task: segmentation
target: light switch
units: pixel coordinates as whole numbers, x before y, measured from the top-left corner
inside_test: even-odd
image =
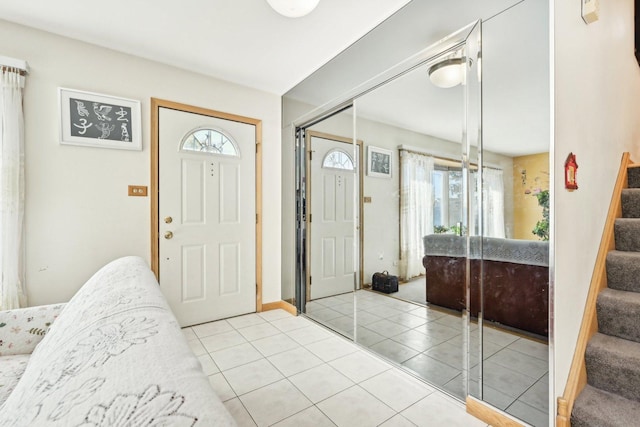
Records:
[[[148,187],[146,186],[141,186],[129,185],[128,188],[128,196],[146,197],[148,192]]]

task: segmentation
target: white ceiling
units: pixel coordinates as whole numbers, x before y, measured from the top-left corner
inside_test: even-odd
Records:
[[[311,14],[299,19],[286,18],[273,11],[265,0],[111,0],[105,3],[82,0],[2,0],[0,4],[0,17],[6,20],[186,69],[250,87],[281,95],[403,6],[410,0],[322,0]]]

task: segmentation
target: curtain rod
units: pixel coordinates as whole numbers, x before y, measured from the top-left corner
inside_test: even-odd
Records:
[[[29,67],[27,62],[23,60],[13,58],[4,56],[0,56],[0,67],[4,72],[4,70],[12,68],[20,70],[20,74],[23,75],[27,74],[29,71]]]
[[[439,156],[433,155],[429,153],[410,149],[404,148],[399,148],[400,151],[403,151],[409,153],[427,156],[435,159],[457,163],[457,161],[453,159]]]
[[[452,162],[456,164],[457,166],[458,160],[453,159],[434,155],[424,152],[409,149],[400,147],[399,150],[402,151],[409,153],[421,155],[431,157],[435,159],[444,161],[448,162]],[[497,170],[503,170],[502,168],[490,166],[484,166],[484,168],[492,169]],[[477,167],[477,164],[473,163],[471,163],[471,165]]]

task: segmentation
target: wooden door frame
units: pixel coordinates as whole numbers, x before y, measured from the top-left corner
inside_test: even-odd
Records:
[[[255,126],[255,144],[256,148],[255,161],[255,197],[256,219],[256,233],[255,237],[256,251],[256,312],[261,312],[263,308],[262,301],[262,120],[232,114],[151,97],[151,192],[150,196],[151,214],[151,268],[159,282],[160,279],[159,270],[159,246],[160,242],[159,221],[159,108],[166,108],[184,112],[197,114],[251,125]]]
[[[306,257],[305,261],[308,268],[306,268],[306,302],[310,302],[311,288],[311,206],[312,202],[311,195],[312,190],[311,183],[311,138],[315,137],[348,144],[353,144],[353,139],[316,131],[305,130],[305,149],[306,175],[305,179],[306,197],[306,247],[305,249]],[[363,155],[364,145],[362,140],[357,140],[356,143],[359,147],[358,169],[359,181],[359,253],[360,287],[362,288],[364,284],[364,252],[363,248],[364,234],[364,223],[363,219],[364,205],[364,197],[363,193],[364,185],[364,172]]]

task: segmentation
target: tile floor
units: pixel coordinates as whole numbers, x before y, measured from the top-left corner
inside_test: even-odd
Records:
[[[466,364],[463,353],[462,319],[452,311],[438,310],[404,301],[378,293],[364,290],[359,292],[318,299],[306,304],[307,315],[388,359],[408,369],[419,377],[461,399],[465,397],[463,377],[467,373],[470,379],[470,394],[478,396],[479,363],[478,359],[479,337],[477,326],[472,324],[470,342],[470,372],[464,372],[463,368]],[[484,327],[483,396],[485,401],[537,427],[548,427],[548,347],[545,343],[503,330]]]
[[[414,302],[425,305],[426,303],[426,295],[425,276],[420,276],[407,282],[401,283],[399,287],[398,293],[394,294],[394,297],[404,300]]]
[[[212,385],[240,426],[287,426],[298,427],[349,426],[436,426],[485,427],[486,424],[467,414],[462,403],[434,389],[423,382],[314,322],[301,316],[295,317],[281,309],[262,313],[246,315],[183,329],[191,347],[198,357]]]

